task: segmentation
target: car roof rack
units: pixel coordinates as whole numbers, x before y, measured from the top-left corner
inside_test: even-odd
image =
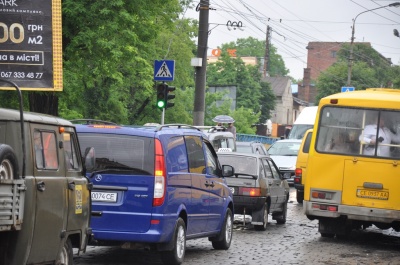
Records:
[[[106,121],[94,119],[74,119],[75,120],[69,120],[74,124],[87,124],[87,125],[91,124],[95,124],[112,125],[119,125],[113,122]]]
[[[223,126],[213,126],[207,131],[210,132],[223,132],[227,131],[227,128]]]
[[[195,127],[195,126],[184,124],[166,124],[157,126],[156,127],[155,131],[160,131],[164,128],[178,127],[176,128],[180,129],[194,129],[198,131],[202,131],[200,129]]]

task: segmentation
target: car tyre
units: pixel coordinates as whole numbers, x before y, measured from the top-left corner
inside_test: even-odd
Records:
[[[1,144],[0,147],[0,179],[3,180],[10,180],[17,179],[19,178],[18,165],[17,159],[14,151],[10,146],[5,144]]]
[[[263,224],[261,225],[255,225],[254,228],[255,230],[260,231],[265,231],[267,229],[268,219],[269,211],[267,201],[264,205],[263,212]]]
[[[302,204],[304,199],[304,192],[303,192],[296,190],[296,198],[298,203]]]
[[[182,263],[184,259],[186,248],[186,227],[185,223],[182,218],[178,218],[178,219],[172,240],[174,245],[173,249],[169,251],[162,251],[161,253],[161,257],[163,264],[170,265],[178,265]]]
[[[233,232],[233,221],[232,212],[230,208],[227,208],[223,225],[220,233],[221,233],[217,240],[212,240],[212,245],[214,249],[221,250],[228,250],[231,244]]]
[[[59,263],[56,264],[65,265],[73,265],[73,250],[71,242],[69,238],[65,241],[65,242],[60,253],[59,258]]]
[[[284,202],[283,205],[283,209],[279,217],[276,218],[277,224],[284,224],[286,223],[287,215],[287,202]]]
[[[321,237],[328,238],[332,238],[336,235],[335,234],[331,233],[320,233],[321,235]]]

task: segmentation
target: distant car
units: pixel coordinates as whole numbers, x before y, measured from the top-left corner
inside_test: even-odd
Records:
[[[232,133],[227,131],[225,127],[221,126],[213,126],[204,131],[204,132],[216,152],[223,151],[236,151],[236,141],[233,134]]]
[[[268,152],[270,156],[278,167],[280,171],[284,176],[287,180],[290,186],[294,186],[294,179],[296,166],[296,162],[298,154],[302,140],[296,139],[286,139],[282,140],[279,140],[275,142],[269,147]]]
[[[268,219],[268,215],[272,213],[272,217],[279,224],[283,224],[286,222],[287,210],[287,204],[289,193],[288,187],[286,181],[280,173],[277,167],[269,157],[264,155],[232,152],[218,152],[218,158],[221,164],[234,166],[235,171],[234,176],[225,178],[229,187],[233,193],[235,220],[237,215],[251,222],[256,230],[266,230]]]
[[[260,142],[250,141],[252,142],[236,142],[236,151],[240,153],[255,153],[264,155],[268,155],[268,153],[266,147]]]

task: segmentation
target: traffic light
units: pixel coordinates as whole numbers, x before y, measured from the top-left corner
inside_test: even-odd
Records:
[[[157,85],[157,101],[156,106],[160,109],[162,109],[166,107],[166,100],[167,94],[166,96],[167,88],[166,90],[167,85],[164,83]]]
[[[174,91],[176,88],[175,87],[166,85],[165,100],[165,108],[169,108],[174,106],[174,103],[172,102],[167,102],[170,100],[175,98],[175,94],[170,94],[170,92]]]

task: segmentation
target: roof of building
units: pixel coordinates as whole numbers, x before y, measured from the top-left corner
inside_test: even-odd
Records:
[[[262,78],[262,81],[270,83],[274,93],[277,96],[282,96],[285,92],[286,88],[291,86],[291,82],[290,77],[285,77],[280,76],[276,77],[266,77]]]

